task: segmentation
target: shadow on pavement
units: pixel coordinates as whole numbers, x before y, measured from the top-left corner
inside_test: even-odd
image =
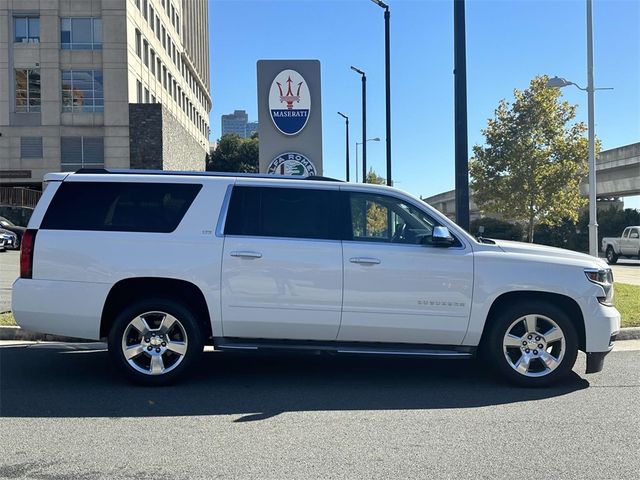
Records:
[[[457,409],[544,399],[565,395],[588,387],[589,383],[573,372],[560,386],[544,389],[527,389],[508,386],[486,372],[479,361],[445,361],[418,359],[240,354],[213,352],[204,354],[191,375],[176,385],[165,387],[142,387],[126,383],[111,369],[106,351],[89,350],[85,347],[58,345],[54,347],[0,348],[0,417],[126,417],[216,415],[242,415],[236,422],[261,420],[285,412],[334,410]]]

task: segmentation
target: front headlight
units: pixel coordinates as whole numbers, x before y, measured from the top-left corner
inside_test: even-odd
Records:
[[[605,295],[596,297],[600,304],[607,306],[613,306],[614,291],[613,284],[614,280],[612,270],[610,269],[585,269],[584,272],[590,282],[597,284],[603,288]]]

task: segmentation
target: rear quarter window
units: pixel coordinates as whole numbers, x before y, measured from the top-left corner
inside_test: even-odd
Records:
[[[41,229],[140,232],[168,233],[175,230],[186,213],[202,186],[201,184],[88,182],[64,182],[54,196],[41,224]]]

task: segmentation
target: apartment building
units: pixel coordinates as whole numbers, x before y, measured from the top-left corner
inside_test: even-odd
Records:
[[[208,6],[206,0],[0,0],[0,182],[5,185],[40,185],[44,173],[82,168],[149,168],[179,170],[204,170],[209,144],[209,114],[211,107],[208,38]]]

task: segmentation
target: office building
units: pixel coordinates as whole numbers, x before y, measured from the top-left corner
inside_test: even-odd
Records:
[[[76,170],[80,168],[147,168],[181,170],[203,170],[209,146],[209,114],[212,104],[210,92],[208,34],[208,2],[203,0],[6,0],[0,3],[0,180],[3,185],[38,185],[47,172]]]
[[[248,122],[248,115],[245,110],[235,110],[233,114],[222,115],[221,120],[221,136],[229,134],[236,134],[243,138],[249,138],[254,133],[258,133],[258,122]]]

